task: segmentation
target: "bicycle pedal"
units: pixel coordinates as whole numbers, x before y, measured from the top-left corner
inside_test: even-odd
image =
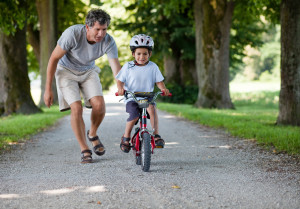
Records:
[[[157,146],[154,148],[165,148],[162,146]]]

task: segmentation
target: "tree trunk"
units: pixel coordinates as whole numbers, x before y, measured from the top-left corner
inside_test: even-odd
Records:
[[[47,69],[48,62],[52,52],[56,45],[57,38],[56,7],[56,0],[37,0],[36,3],[39,17],[40,29],[40,58],[39,62],[40,66],[41,84],[41,93],[40,106],[44,105],[43,98],[45,88]],[[54,96],[54,103],[57,103],[57,94],[56,85],[54,81],[52,84],[52,89]]]
[[[233,1],[221,0],[195,0],[194,7],[196,30],[196,68],[198,80],[199,91],[196,106],[207,108],[234,108],[233,104],[231,101],[229,90],[229,51],[230,31],[234,5]]]
[[[40,65],[40,45],[39,36],[39,32],[38,30],[34,30],[34,28],[32,24],[30,24],[27,26],[28,40],[29,44],[32,46],[34,54],[35,55],[38,62]]]
[[[168,83],[175,83],[181,86],[192,85],[197,85],[197,79],[195,69],[195,61],[189,60],[181,60],[179,56],[179,58],[175,58],[174,56],[166,56],[168,55],[164,56],[164,68],[165,82]]]
[[[0,32],[0,60],[1,58],[0,67],[0,115],[8,115],[14,113],[18,113],[29,114],[33,113],[40,112],[39,108],[36,107],[31,96],[30,89],[30,81],[28,75],[26,43],[26,32],[25,28],[22,30],[17,30],[14,36],[10,35],[8,36]]]
[[[176,67],[177,69],[176,64],[176,59],[171,56],[164,56],[164,68],[165,82],[167,83],[171,83],[173,79],[176,74]]]
[[[279,115],[277,119],[277,124],[291,125],[300,126],[300,1],[290,0],[282,0],[281,5],[281,86],[279,102]]]

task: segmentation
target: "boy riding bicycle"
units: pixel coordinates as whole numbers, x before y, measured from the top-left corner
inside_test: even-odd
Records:
[[[148,61],[151,56],[154,45],[154,43],[151,37],[144,34],[140,34],[132,37],[130,41],[130,47],[133,56],[136,60],[125,63],[124,65],[116,77],[117,81],[118,92],[119,96],[124,95],[125,90],[133,92],[153,92],[155,83],[160,90],[167,96],[169,95],[169,91],[163,82],[164,78],[159,69],[157,65],[154,62]],[[120,147],[123,152],[127,153],[131,150],[130,142],[129,144],[132,129],[139,118],[140,114],[138,104],[131,98],[125,99],[126,107],[126,112],[130,114],[126,124],[125,132],[121,139]],[[152,103],[147,109],[148,114],[149,112],[151,125],[154,130],[153,135],[154,133],[155,144],[157,148],[163,148],[165,143],[159,134],[158,127],[158,119],[157,112],[155,108],[155,103]]]

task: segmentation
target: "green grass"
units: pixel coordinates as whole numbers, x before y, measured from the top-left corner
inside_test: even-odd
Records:
[[[202,109],[196,108],[192,105],[188,105],[164,103],[159,103],[158,108],[174,114],[210,127],[222,128],[232,135],[238,137],[255,140],[260,144],[266,146],[266,148],[270,148],[274,149],[274,152],[284,152],[290,154],[300,154],[300,128],[291,126],[279,126],[275,125],[278,114],[278,108],[279,92],[263,91],[265,92],[245,93],[232,93],[231,96],[236,109],[234,110]]]
[[[39,132],[47,127],[52,125],[60,118],[70,113],[69,111],[63,113],[59,112],[58,106],[53,106],[50,108],[43,108],[43,113],[39,113],[30,115],[20,115],[22,114],[7,116],[9,117],[0,117],[0,150],[6,149],[12,144],[14,144],[22,142],[29,138],[30,136]]]

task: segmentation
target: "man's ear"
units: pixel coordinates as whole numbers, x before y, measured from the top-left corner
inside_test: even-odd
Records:
[[[152,55],[152,51],[149,50],[149,59]]]

